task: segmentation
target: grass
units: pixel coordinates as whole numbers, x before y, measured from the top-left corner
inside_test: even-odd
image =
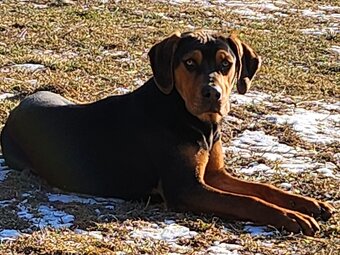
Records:
[[[238,30],[240,37],[254,47],[263,58],[263,66],[251,89],[271,93],[279,93],[291,98],[295,103],[319,99],[330,101],[339,100],[340,91],[339,56],[333,55],[327,50],[333,45],[340,45],[339,35],[330,33],[319,36],[315,36],[301,33],[301,29],[326,27],[331,23],[296,14],[274,20],[258,21],[247,19],[226,9],[214,7],[198,7],[190,4],[172,5],[144,0],[111,2],[104,5],[97,1],[78,1],[68,5],[65,1],[33,1],[37,4],[47,4],[49,8],[37,8],[32,2],[0,1],[0,92],[15,93],[18,97],[0,102],[0,123],[4,123],[10,111],[21,98],[37,90],[51,90],[78,102],[89,102],[117,93],[119,88],[136,89],[140,80],[144,81],[152,75],[146,54],[149,48],[174,30],[185,31],[192,27],[198,28],[202,27],[221,31]],[[199,232],[194,239],[180,241],[192,249],[182,253],[197,254],[218,241],[243,245],[242,254],[323,254],[335,254],[340,248],[340,216],[338,211],[329,222],[321,224],[322,230],[315,238],[277,233],[274,237],[253,237],[243,231],[243,223],[228,222],[208,215],[179,214],[167,211],[160,205],[126,202],[113,213],[100,207],[104,217],[98,219],[96,212],[97,207],[92,205],[53,203],[55,207],[76,216],[76,225],[83,229],[105,233],[101,239],[67,230],[44,229],[21,237],[15,241],[0,244],[0,251],[9,254],[118,254],[119,250],[131,254],[164,254],[173,251],[173,247],[162,241],[135,239],[131,241],[128,234],[131,230],[154,222],[161,224],[165,219],[172,218],[179,224]],[[313,159],[339,163],[334,156],[340,144],[326,146],[311,144],[300,139],[290,127],[270,125],[258,122],[254,115],[280,111],[280,109],[271,109],[263,105],[232,108],[231,114],[245,121],[239,124],[224,123],[224,142],[227,146],[230,139],[246,129],[251,122],[256,122],[254,129],[278,136],[281,142],[309,150]],[[28,228],[27,223],[16,215],[15,210],[17,204],[25,199],[22,194],[36,190],[29,203],[38,205],[47,201],[46,193],[54,190],[29,173],[12,173],[1,185],[0,200],[16,198],[17,202],[12,207],[0,208],[0,228]],[[320,178],[311,173],[283,176],[279,172],[271,177],[255,176],[250,178],[277,185],[283,182],[291,182],[295,192],[325,200],[339,201],[338,181],[330,178]],[[317,10],[318,3],[336,5],[338,1],[291,1],[288,7]],[[22,63],[43,64],[47,69],[34,72],[22,71],[10,66]],[[250,162],[235,155],[227,155],[226,162],[230,171]],[[221,231],[227,226],[231,231]],[[234,172],[242,178],[246,177]]]

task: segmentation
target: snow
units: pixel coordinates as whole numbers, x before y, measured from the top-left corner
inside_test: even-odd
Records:
[[[45,228],[46,226],[50,226],[54,228],[58,228],[69,227],[73,226],[74,216],[66,213],[62,211],[57,210],[51,206],[41,205],[38,208],[38,213],[43,217],[37,218],[35,218],[31,219],[34,225],[41,229],[41,228]]]
[[[1,170],[0,168],[0,182],[4,181],[7,177],[7,176],[10,172],[10,170]]]
[[[248,94],[243,95],[235,93],[232,94],[230,100],[230,102],[235,104],[238,105],[251,105],[260,103],[271,98],[272,97],[268,94],[255,91],[250,91],[246,93]]]
[[[340,15],[338,12],[339,7],[335,6],[327,5],[319,6],[318,10],[306,9],[301,9],[289,8],[289,2],[279,0],[275,1],[269,0],[247,1],[235,1],[219,0],[215,1],[199,0],[192,1],[184,0],[172,0],[168,1],[162,0],[158,0],[161,2],[177,5],[184,4],[195,4],[199,6],[203,6],[207,8],[214,6],[218,6],[218,8],[223,8],[233,13],[238,14],[242,16],[247,19],[261,21],[265,21],[269,19],[277,19],[277,17],[285,17],[291,15],[299,15],[304,16],[310,18],[316,19],[322,22],[333,20],[338,21],[340,17]]]
[[[97,204],[106,204],[111,205],[114,203],[120,203],[124,200],[119,199],[115,199],[109,198],[109,199],[97,197],[88,197],[80,196],[72,194],[57,194],[47,193],[48,198],[50,202],[57,202],[55,201],[66,203],[77,202],[83,204],[92,204],[90,205]]]
[[[130,237],[139,239],[146,240],[152,239],[165,241],[171,244],[174,248],[183,250],[189,252],[191,247],[183,246],[179,246],[177,242],[184,239],[191,239],[195,237],[198,233],[194,231],[190,231],[190,229],[186,227],[178,225],[174,221],[170,220],[165,220],[164,223],[156,224],[149,224],[140,229],[133,229],[130,233]],[[239,251],[244,249],[244,247],[240,245],[236,244],[221,243],[217,241],[211,246],[206,250],[204,254],[209,254],[213,255],[222,254],[234,254],[232,255],[240,254]],[[244,229],[252,235],[257,236],[263,235],[264,236],[268,236],[274,234],[266,227],[255,227],[251,225],[246,225]],[[229,229],[225,228],[224,231],[230,231]]]
[[[134,79],[134,82],[137,87],[143,86],[142,85],[146,82],[144,80],[140,79]],[[126,88],[127,92],[131,92],[127,89]]]
[[[20,217],[20,218],[29,220],[33,218],[34,218],[33,214],[29,213],[29,211],[24,204],[27,203],[27,200],[24,200],[23,202],[18,205],[18,209],[19,209],[17,213],[18,217]]]
[[[13,199],[4,200],[0,201],[0,208],[6,207],[10,205],[17,200],[13,198]]]
[[[125,58],[129,57],[129,53],[126,51],[109,50],[103,50],[102,53],[103,55],[108,56],[115,58]]]
[[[292,187],[293,186],[289,183],[282,183],[280,184],[281,188],[288,190],[290,190]]]
[[[66,203],[76,202],[84,204],[95,204],[99,203],[94,199],[92,198],[88,198],[80,197],[76,195],[58,194],[54,194],[48,193],[47,195],[50,202],[57,202],[55,201]]]
[[[5,160],[2,158],[0,158],[0,182],[4,181],[7,177],[7,175],[12,171],[10,170],[6,170],[9,168],[3,165],[5,165]]]
[[[338,167],[337,166],[330,162],[327,162],[325,165],[325,167],[320,167],[322,168],[317,169],[317,172],[323,175],[323,176],[330,177],[334,177],[334,172],[333,174],[334,170]]]
[[[241,135],[232,140],[231,145],[226,148],[226,152],[235,154],[245,158],[251,158],[255,156],[260,156],[271,161],[277,161],[279,167],[287,171],[294,173],[302,172],[307,170],[309,171],[314,170],[318,173],[323,174],[328,177],[336,178],[340,178],[340,174],[336,172],[336,166],[330,162],[324,163],[315,162],[308,156],[308,152],[302,149],[296,148],[283,144],[278,141],[278,138],[270,135],[266,135],[263,131],[255,131],[245,130]],[[246,167],[239,170],[247,175],[254,175],[255,173],[272,174],[275,172],[266,165],[254,163]]]
[[[189,231],[191,230],[187,227],[181,226],[175,223],[172,223],[165,226],[166,227],[161,227],[157,224],[150,224],[149,226],[142,229],[138,229],[131,231],[130,236],[134,238],[148,239],[149,237],[150,239],[163,240],[169,242],[174,242],[178,240],[179,238],[183,238],[190,239],[197,235],[197,232],[193,231]]]
[[[340,55],[340,46],[334,45],[335,46],[331,46],[329,49],[329,51],[337,55]]]
[[[340,114],[324,113],[316,112],[308,110],[301,108],[296,108],[294,114],[290,115],[268,115],[267,119],[276,124],[287,124],[291,125],[296,132],[305,140],[313,143],[317,143],[328,144],[334,142],[340,142]]]
[[[273,235],[273,232],[268,229],[267,227],[261,226],[246,225],[244,228],[245,232],[246,231],[253,236],[268,236]]]
[[[309,28],[301,29],[300,31],[304,34],[308,34],[317,36],[330,34],[334,34],[340,33],[340,31],[339,24],[337,24],[332,26],[320,28]]]
[[[5,241],[15,240],[15,238],[19,237],[21,234],[18,230],[10,229],[2,229],[4,230],[0,230],[0,242]]]
[[[325,109],[326,110],[330,111],[334,110],[339,112],[340,114],[340,101],[333,103],[317,102],[315,103],[319,106]]]
[[[26,200],[22,202],[18,205],[19,212],[18,210],[17,214],[19,218],[25,219],[32,223],[32,225],[40,229],[47,227],[60,228],[69,227],[73,226],[74,216],[59,210],[56,210],[53,206],[41,205],[37,208],[37,216],[30,212],[34,209],[29,205],[26,206],[28,200]]]
[[[237,14],[245,16],[249,19],[256,20],[260,20],[273,19],[274,17],[273,15],[269,14],[264,14],[260,13],[248,8],[243,8],[241,9],[237,9],[233,11],[232,12]]]
[[[46,68],[44,65],[40,64],[35,64],[27,63],[25,64],[16,64],[11,66],[11,68],[18,69],[25,71],[32,72],[43,70],[47,69]]]
[[[114,92],[116,94],[125,94],[131,92],[129,89],[121,87],[117,88],[116,88]]]
[[[235,255],[242,254],[237,251],[244,249],[243,248],[243,247],[239,245],[228,244],[226,243],[221,243],[223,244],[215,245],[214,245],[208,248],[206,252],[208,252],[205,254],[216,254],[231,255]]]
[[[236,153],[252,156],[254,153],[265,157],[269,154],[269,159],[273,159],[273,155],[279,153],[278,157],[281,159],[280,155],[285,155],[283,154],[289,155],[286,157],[292,157],[296,153],[295,149],[289,146],[278,142],[278,138],[273,136],[267,135],[262,131],[253,131],[245,130],[237,139],[233,140],[232,145],[235,147],[230,147],[228,150],[232,149]]]
[[[79,229],[75,229],[75,233],[83,235],[88,235],[97,239],[102,240],[104,239],[104,237],[102,233],[103,232],[97,231],[87,231]]]
[[[2,93],[4,94],[0,94],[0,101],[5,99],[10,98],[15,96],[15,94],[11,93]]]
[[[324,5],[323,6],[319,6],[317,7],[321,10],[328,11],[339,11],[340,9],[340,7],[338,6]]]
[[[253,175],[255,173],[261,173],[266,175],[267,174],[271,174],[275,173],[275,171],[271,169],[271,168],[264,164],[254,164],[247,167],[243,168],[240,169],[240,172],[246,175]]]

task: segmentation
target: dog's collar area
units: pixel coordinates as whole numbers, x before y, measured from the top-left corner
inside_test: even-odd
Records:
[[[200,129],[196,127],[193,126],[192,129],[199,134],[199,138],[197,141],[198,145],[203,149],[209,151],[211,150],[213,146],[220,138],[221,134],[220,135],[220,130],[218,126],[218,124],[209,124],[210,127],[206,127],[204,131],[204,129]]]

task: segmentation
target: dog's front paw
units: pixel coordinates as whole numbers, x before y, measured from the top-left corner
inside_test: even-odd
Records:
[[[326,221],[327,220],[330,218],[335,211],[335,208],[331,205],[325,202],[317,201],[321,209],[321,213],[320,215],[321,219]]]
[[[290,232],[297,233],[302,233],[309,236],[313,236],[316,232],[320,230],[320,228],[318,224],[314,218],[296,211],[287,210],[282,213],[282,214],[278,222],[277,223],[277,227],[281,227]]]
[[[293,210],[296,210],[300,212],[311,216],[315,218],[320,218],[323,220],[328,220],[331,216],[334,211],[334,207],[329,204],[325,202],[323,202],[310,198],[299,197],[298,201],[294,201],[293,204],[294,202]]]

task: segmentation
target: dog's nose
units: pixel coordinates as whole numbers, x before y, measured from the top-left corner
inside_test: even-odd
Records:
[[[221,97],[222,91],[220,87],[218,86],[212,86],[208,85],[204,87],[203,88],[201,92],[202,92],[202,96],[205,98],[213,100],[219,100]]]

